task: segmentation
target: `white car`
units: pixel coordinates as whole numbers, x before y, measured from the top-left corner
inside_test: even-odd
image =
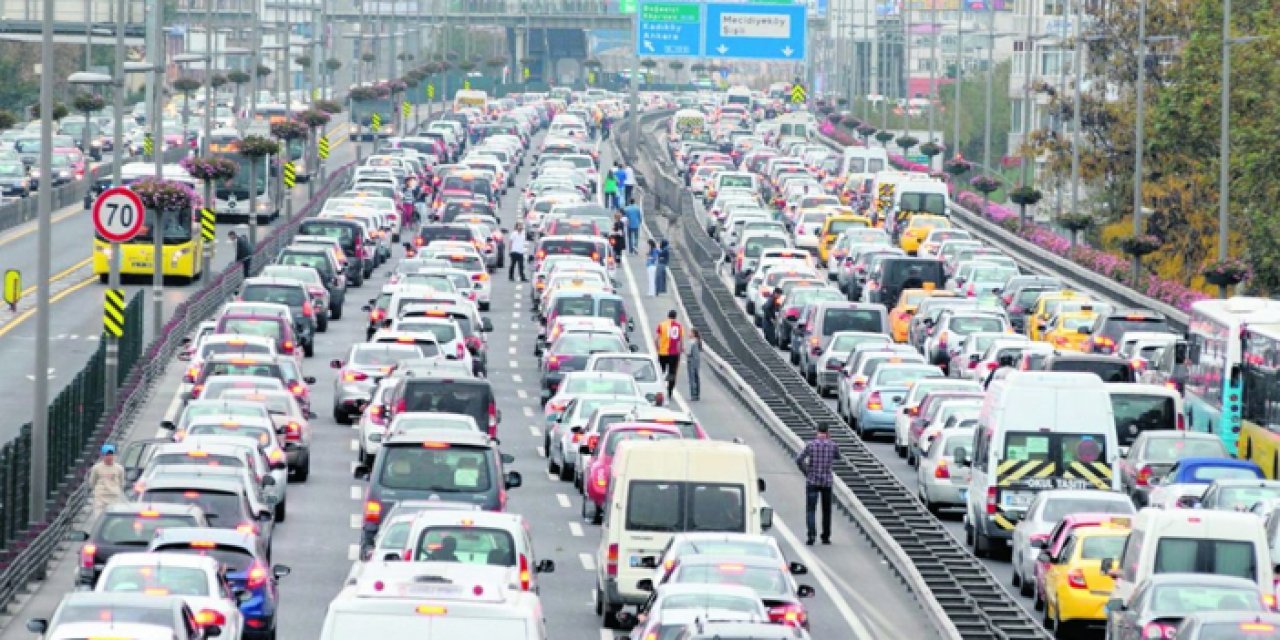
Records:
[[[106,564],[93,591],[100,593],[155,593],[162,590],[165,595],[181,596],[197,617],[197,622],[216,624],[222,629],[219,638],[239,640],[243,627],[243,616],[236,601],[227,596],[232,592],[218,560],[213,557],[175,553],[140,552],[140,553],[115,553]],[[119,637],[118,633],[113,629],[109,637]]]
[[[387,428],[387,422],[382,407],[385,400],[386,393],[392,385],[390,378],[386,378],[378,384],[372,396],[369,404],[361,414],[355,427],[359,434],[357,460],[364,465],[371,468],[374,460],[380,449],[381,443],[389,432]]]
[[[663,406],[666,401],[666,383],[660,374],[661,368],[655,355],[647,353],[617,353],[613,354],[595,354],[590,357],[584,369],[585,372],[612,372],[630,375],[647,401],[656,406]]]

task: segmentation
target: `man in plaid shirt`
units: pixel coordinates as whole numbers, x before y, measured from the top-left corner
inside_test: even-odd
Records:
[[[837,445],[830,439],[829,428],[825,423],[817,426],[817,437],[808,443],[795,459],[806,477],[806,516],[807,534],[806,545],[813,546],[816,535],[815,511],[820,497],[821,499],[823,528],[821,539],[823,544],[830,544],[831,528],[833,465],[840,455]]]

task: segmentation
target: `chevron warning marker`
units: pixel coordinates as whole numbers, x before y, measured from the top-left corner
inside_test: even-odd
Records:
[[[296,169],[293,162],[286,162],[283,166],[283,181],[286,188],[293,188],[296,183]]]
[[[317,142],[317,149],[318,157],[322,160],[327,159],[330,154],[330,144],[327,135],[319,135]]]
[[[203,208],[201,214],[201,227],[202,239],[207,242],[215,241],[216,237],[216,216],[215,211],[211,208]]]
[[[123,289],[115,288],[105,290],[104,301],[103,321],[104,331],[109,335],[116,338],[122,337],[125,324],[125,301]]]

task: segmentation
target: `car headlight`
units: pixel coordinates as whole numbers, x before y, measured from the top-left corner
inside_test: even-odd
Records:
[[[268,211],[270,204],[267,202],[258,202],[257,207],[258,211]]]

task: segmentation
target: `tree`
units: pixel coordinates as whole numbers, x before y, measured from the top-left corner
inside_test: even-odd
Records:
[[[941,129],[948,138],[947,149],[960,152],[963,157],[975,159],[980,162],[982,158],[986,92],[985,73],[967,73],[961,86],[960,108],[960,141],[948,140],[952,134],[951,121],[956,106],[953,87],[946,87],[941,92],[942,111],[947,117],[940,121]],[[996,160],[1004,153],[1008,143],[1008,134],[1011,124],[1011,102],[1008,97],[1011,61],[996,65],[994,72],[992,94],[991,156]],[[869,122],[879,124],[878,116],[864,114]],[[890,127],[895,126],[891,118]]]
[[[16,115],[7,110],[0,110],[0,129],[9,129],[16,125],[17,121]]]
[[[56,121],[60,121],[68,115],[69,111],[66,105],[60,102],[55,101],[52,110],[52,119]],[[29,108],[32,118],[40,118],[40,106],[38,103]]]

